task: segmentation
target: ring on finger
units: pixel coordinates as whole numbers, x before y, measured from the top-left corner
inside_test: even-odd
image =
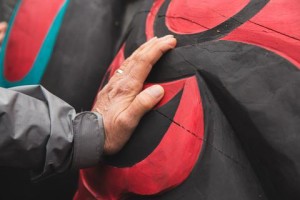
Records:
[[[125,72],[123,70],[119,69],[117,69],[116,72],[118,74],[123,74]]]

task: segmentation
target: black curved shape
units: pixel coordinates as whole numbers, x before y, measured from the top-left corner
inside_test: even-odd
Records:
[[[202,44],[181,47],[174,50],[161,60],[153,70],[148,81],[176,80],[191,74],[199,74],[204,79],[209,91],[213,96],[215,100],[209,100],[210,102],[215,101],[226,118],[230,126],[242,148],[239,148],[238,152],[244,152],[251,167],[257,177],[259,184],[248,184],[254,186],[261,187],[267,198],[276,200],[287,199],[295,200],[300,198],[300,169],[294,166],[300,164],[298,155],[300,139],[299,135],[300,127],[298,120],[300,109],[300,93],[298,87],[300,83],[299,69],[288,60],[276,54],[258,46],[228,41],[215,41]],[[171,199],[181,195],[187,199],[199,199],[200,194],[192,191],[203,191],[203,196],[213,199],[215,191],[224,191],[223,195],[217,195],[227,199],[231,199],[224,189],[227,183],[213,189],[204,190],[205,185],[200,180],[208,184],[215,179],[213,170],[221,171],[220,165],[215,165],[212,160],[204,161],[196,167],[199,174],[190,181],[186,181],[182,186],[160,196],[152,197],[137,197],[132,199]],[[205,105],[206,93],[200,92],[204,103],[204,109],[211,109]],[[246,161],[241,162],[239,156],[236,163],[244,163],[243,167],[249,168]],[[214,123],[219,120],[217,116],[211,116]],[[209,172],[200,174],[203,167]],[[206,129],[211,122],[206,120],[205,123]],[[205,112],[205,119],[209,118],[210,114]],[[223,174],[222,179],[226,178],[225,170]],[[222,150],[227,143],[221,144]],[[208,139],[209,144],[214,143]],[[199,187],[194,187],[196,182]],[[225,155],[233,155],[231,152]],[[288,140],[293,137],[293,141]]]
[[[242,147],[233,129],[226,118],[202,77],[198,73],[197,75],[198,85],[200,89],[204,111],[205,121],[205,126],[204,143],[200,155],[194,168],[188,178],[181,184],[175,188],[157,195],[140,195],[132,194],[126,199],[129,200],[185,200],[214,200],[218,199],[227,200],[268,200],[259,181],[256,177],[255,173],[251,167]]]
[[[249,20],[259,12],[270,0],[252,0],[240,11],[235,15],[224,22],[211,29],[200,33],[190,34],[178,34],[170,31],[166,25],[165,19],[166,13],[171,0],[166,0],[160,9],[156,17],[154,28],[155,36],[163,36],[169,34],[174,35],[177,39],[177,47],[182,46],[194,44],[214,40],[221,38],[225,36],[244,23]]]
[[[206,71],[213,74],[216,74],[222,78],[226,75],[235,74],[239,70],[254,70],[262,68],[268,69],[271,72],[289,73],[294,73],[299,70],[290,62],[286,59],[266,49],[253,45],[238,42],[226,41],[219,41],[209,42],[201,44],[186,46],[177,48],[171,51],[156,64],[148,77],[147,82],[156,83],[181,79],[181,78],[194,75],[197,71]],[[280,79],[284,77],[279,77]]]
[[[270,0],[252,0],[239,12],[224,22],[211,29],[200,33],[190,34],[178,34],[170,31],[166,25],[165,20],[165,16],[169,5],[171,0],[166,0],[160,9],[156,17],[154,25],[154,32],[156,36],[160,37],[169,34],[171,34],[175,36],[177,40],[177,47],[201,43],[205,42],[219,39],[225,36],[250,19],[258,13]],[[131,25],[129,26],[128,37],[126,41],[125,57],[128,57],[135,49],[146,41],[146,37],[145,33],[146,27],[146,22],[148,14],[149,13],[153,3],[152,1],[144,1],[141,9],[136,15],[132,21]],[[140,26],[136,26],[137,23]]]

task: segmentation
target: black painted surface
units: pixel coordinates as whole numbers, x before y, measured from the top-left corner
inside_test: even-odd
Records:
[[[245,154],[244,150],[239,141],[236,134],[219,107],[215,99],[212,95],[202,77],[197,74],[199,87],[201,92],[202,101],[204,109],[205,123],[205,132],[203,149],[195,166],[189,177],[179,186],[164,193],[152,196],[145,196],[133,195],[127,198],[130,200],[156,200],[160,199],[167,200],[181,200],[185,199],[192,200],[213,200],[217,199],[228,200],[263,200],[267,199],[260,183]]]
[[[100,0],[87,2],[83,0],[73,0],[70,4],[64,19],[64,23],[62,27],[49,64],[44,75],[41,83],[50,91],[71,105],[75,107],[77,111],[81,111],[90,110],[100,85],[102,79],[113,58],[115,51],[115,46],[121,32],[120,23],[123,11],[124,3],[116,0]]]
[[[236,42],[222,41],[213,41],[202,44],[177,48],[164,57],[153,70],[148,81],[153,82],[160,82],[164,80],[173,80],[199,73],[204,79],[221,110],[221,114],[226,117],[236,138],[231,145],[238,141],[241,148],[234,151],[244,151],[247,159],[243,165],[250,165],[262,188],[268,199],[277,200],[288,199],[295,200],[300,198],[300,171],[299,167],[300,141],[300,124],[298,120],[300,109],[300,93],[298,89],[300,82],[300,74],[298,69],[287,60],[274,53],[259,47]],[[245,197],[233,197],[230,192],[226,192],[230,184],[225,183],[213,189],[202,190],[204,186],[200,180],[209,185],[201,175],[191,182],[187,181],[192,190],[189,196],[178,187],[165,195],[161,195],[161,199],[176,199],[177,195],[190,199],[213,199],[217,197],[210,193],[214,191],[224,191],[217,194],[224,199],[255,199],[252,192],[247,195],[247,187],[258,187],[258,183],[249,183],[238,190],[245,191]],[[201,171],[208,166],[213,170],[204,176],[214,176],[214,169],[223,171],[222,165],[203,159],[202,165],[196,166],[195,170]],[[236,173],[229,175],[234,179],[249,175]],[[225,179],[228,173],[225,169],[219,179]],[[219,117],[213,117],[212,121],[218,121]],[[235,152],[228,152],[229,157]],[[205,122],[206,128],[210,124]],[[228,145],[225,140],[223,145]],[[205,99],[202,90],[201,95]],[[206,105],[204,109],[210,109]],[[199,181],[195,187],[195,181]],[[226,131],[226,128],[219,128]],[[145,199],[153,199],[149,197]]]
[[[298,88],[300,81],[299,69],[286,59],[275,53],[261,47],[242,43],[218,40],[255,15],[269,1],[251,1],[243,10],[225,23],[230,23],[237,19],[238,23],[218,25],[221,34],[214,34],[210,30],[202,34],[182,35],[175,35],[179,42],[179,46],[167,54],[156,64],[147,81],[152,83],[156,83],[174,80],[193,75],[198,75],[205,80],[200,82],[201,94],[205,103],[205,126],[208,134],[205,149],[200,157],[199,161],[190,177],[181,185],[167,192],[153,196],[133,196],[128,199],[265,199],[280,200],[284,199],[295,200],[300,199],[300,145],[300,135],[300,125],[299,121],[300,105],[299,101],[300,95]],[[127,56],[145,40],[145,21],[152,3],[147,1],[131,25],[125,51]],[[170,33],[170,31],[165,32],[162,23],[165,18],[161,16],[155,23],[155,34],[159,36]],[[222,135],[227,135],[221,140],[214,140]],[[217,114],[213,116],[207,110]],[[230,181],[240,183],[236,185]],[[222,133],[217,131],[222,129]]]

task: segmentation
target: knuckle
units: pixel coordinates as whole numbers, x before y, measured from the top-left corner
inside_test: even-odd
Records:
[[[138,64],[146,65],[150,64],[149,56],[146,52],[145,54],[138,53],[134,58],[135,63]]]
[[[145,58],[143,58],[136,60],[136,67],[141,67],[147,69],[152,68],[153,62],[151,59],[147,58],[143,57]]]
[[[114,96],[126,93],[126,89],[122,83],[121,82],[117,82],[113,87],[111,91],[111,92]]]
[[[134,88],[133,84],[129,81],[123,81],[119,83],[118,82],[118,87],[116,88],[116,92],[120,94],[127,94],[131,92],[133,92],[131,91],[135,89]]]
[[[128,77],[120,82],[119,88],[119,92],[123,94],[125,93],[128,94],[136,93],[140,91],[142,89],[143,83],[142,83],[133,75],[128,75]]]
[[[103,89],[101,92],[104,93],[110,93],[113,89],[112,85],[113,87],[113,84],[112,83],[108,83]]]
[[[105,95],[109,97],[109,99],[111,99],[118,95],[120,93],[121,93],[120,85],[119,82],[115,82],[114,84],[107,85],[107,90],[106,88],[105,93],[102,94]]]
[[[139,79],[138,75],[131,73],[128,74],[128,79],[126,80],[126,84],[129,89],[134,90],[138,90],[136,89],[140,90],[143,85],[143,83],[139,80],[140,78]]]
[[[148,55],[144,54],[142,55],[141,55],[137,61],[142,64],[145,65],[146,65],[150,64],[150,60]]]

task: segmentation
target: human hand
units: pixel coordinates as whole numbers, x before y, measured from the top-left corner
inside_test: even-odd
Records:
[[[144,114],[155,106],[162,98],[164,94],[164,90],[161,86],[157,85],[152,86],[142,91],[143,85],[153,66],[164,53],[176,46],[176,40],[173,36],[169,35],[161,38],[153,38],[140,47],[128,58],[124,62],[111,78],[106,86],[99,92],[94,106],[92,110],[99,113],[102,114],[105,131],[104,153],[108,155],[118,152],[125,144],[129,139],[140,120]]]
[[[7,23],[5,22],[0,22],[0,43],[2,43],[2,41],[4,38],[6,31],[7,27]]]

